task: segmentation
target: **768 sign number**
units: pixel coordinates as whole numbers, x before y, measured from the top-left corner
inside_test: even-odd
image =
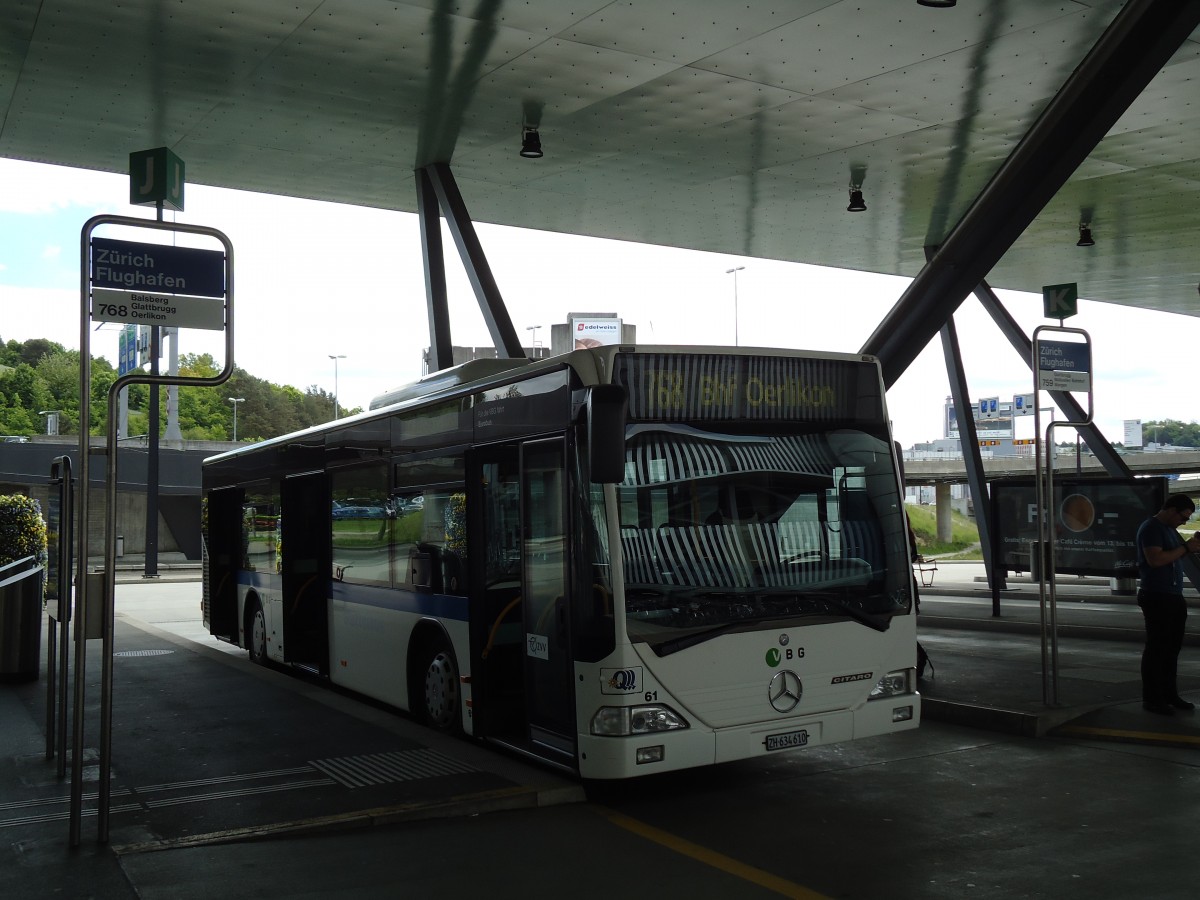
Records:
[[[98,316],[119,316],[123,317],[128,315],[128,307],[123,304],[97,303]]]

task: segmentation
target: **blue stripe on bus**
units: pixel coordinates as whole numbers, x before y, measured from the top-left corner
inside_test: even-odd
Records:
[[[331,598],[347,602],[410,613],[464,621],[468,621],[468,602],[466,597],[392,589],[386,587],[334,582],[331,586]]]
[[[460,596],[416,592],[408,590],[398,590],[387,587],[333,582],[330,589],[332,598],[350,603],[440,618],[464,621],[468,620],[468,599]],[[282,578],[279,574],[241,571],[238,577],[239,583],[249,587],[281,590]]]
[[[280,575],[273,573],[261,573],[253,571],[242,570],[238,572],[237,581],[241,585],[258,588],[270,588],[279,589],[282,583],[282,579]]]

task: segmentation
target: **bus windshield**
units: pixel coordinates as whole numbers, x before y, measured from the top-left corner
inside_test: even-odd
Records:
[[[626,478],[617,488],[625,579],[626,611],[630,640],[678,649],[681,639],[757,627],[767,622],[813,618],[851,619],[883,631],[894,614],[907,612],[911,602],[903,514],[887,438],[858,429],[823,427],[806,432],[781,433],[703,430],[685,425],[631,425],[627,437]]]

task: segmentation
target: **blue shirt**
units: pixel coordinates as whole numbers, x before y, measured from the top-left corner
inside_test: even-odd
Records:
[[[1141,588],[1150,591],[1183,595],[1183,576],[1182,557],[1167,565],[1152,568],[1146,561],[1144,548],[1148,546],[1157,546],[1164,550],[1169,550],[1183,546],[1183,542],[1177,531],[1160,522],[1157,518],[1151,517],[1139,526],[1136,536],[1137,560]]]

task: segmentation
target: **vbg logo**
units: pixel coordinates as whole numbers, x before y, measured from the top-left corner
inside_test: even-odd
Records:
[[[772,647],[765,653],[765,660],[768,665],[773,668],[778,666],[781,661],[781,652],[779,648]]]

